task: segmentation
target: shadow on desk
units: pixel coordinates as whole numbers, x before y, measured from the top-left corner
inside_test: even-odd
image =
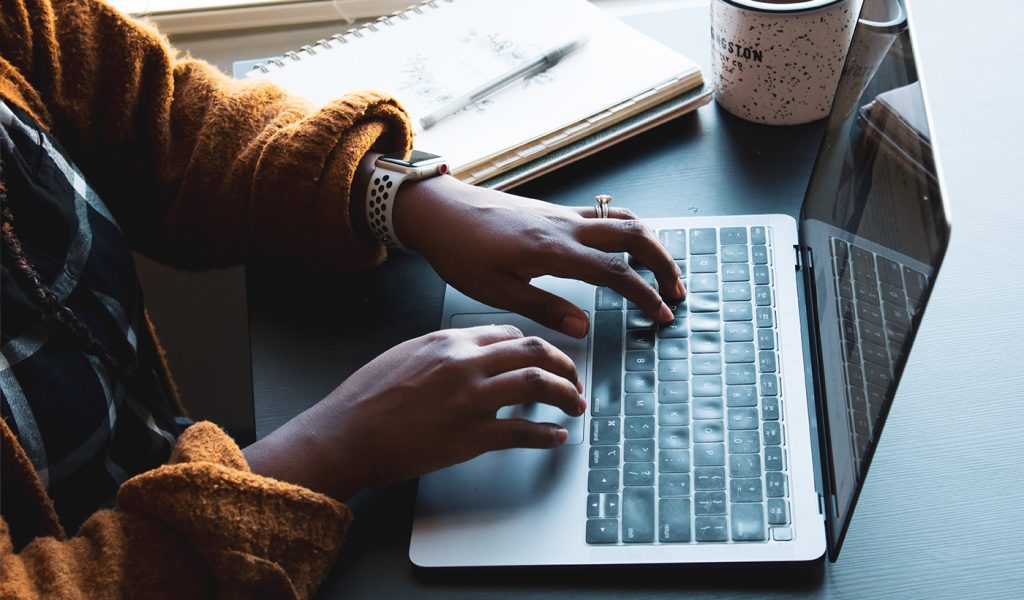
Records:
[[[565,597],[583,594],[587,597],[656,597],[697,591],[727,597],[753,591],[766,596],[777,593],[789,595],[811,592],[822,588],[826,572],[823,561],[793,566],[718,565],[637,567],[468,569],[421,569],[409,563],[408,550],[417,483],[412,481],[362,493],[350,502],[355,518],[341,556],[318,595],[322,598],[346,597],[353,598],[373,597],[386,598],[419,597],[469,598],[490,597]]]

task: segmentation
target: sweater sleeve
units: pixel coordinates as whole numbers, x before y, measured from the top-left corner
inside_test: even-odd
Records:
[[[0,519],[0,598],[80,597],[93,598],[145,597],[150,598],[247,597],[306,598],[313,594],[340,549],[351,515],[344,505],[300,487],[251,474],[240,450],[226,434],[210,423],[197,423],[183,433],[169,464],[130,479],[119,489],[117,509],[97,511],[72,538],[38,537],[15,553],[7,522]]]
[[[394,99],[369,91],[349,93],[319,108],[268,83],[234,81],[202,61],[180,57],[156,31],[126,17],[100,0],[0,0],[0,95],[28,110],[58,138],[117,218],[133,247],[154,258],[185,268],[211,268],[256,259],[342,268],[366,267],[384,258],[384,249],[351,226],[348,194],[358,162],[368,150],[395,151],[410,148],[412,135],[407,113]]]

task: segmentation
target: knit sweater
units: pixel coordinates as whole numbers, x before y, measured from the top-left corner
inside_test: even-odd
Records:
[[[348,193],[358,162],[370,150],[402,150],[412,146],[407,114],[393,99],[370,92],[352,93],[319,108],[265,83],[236,83],[201,61],[180,57],[154,30],[130,20],[98,0],[0,0],[0,97],[27,112],[59,140],[109,206],[134,250],[183,268],[208,268],[255,260],[340,268],[367,267],[383,259],[384,249],[352,229]],[[118,492],[116,509],[98,511],[71,537],[62,530],[46,491],[10,428],[0,420],[0,487],[6,520],[0,520],[0,597],[172,597],[229,596],[307,597],[313,593],[339,551],[351,516],[346,506],[307,489],[254,475],[233,440],[210,423],[195,424],[181,435],[169,464],[127,480]]]

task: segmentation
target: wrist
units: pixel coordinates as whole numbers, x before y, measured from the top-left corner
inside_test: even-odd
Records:
[[[422,254],[425,235],[432,228],[436,228],[438,221],[447,212],[446,208],[450,203],[462,201],[478,188],[462,182],[455,177],[446,175],[406,183],[399,189],[393,209],[393,221],[396,234],[403,244],[411,250]]]

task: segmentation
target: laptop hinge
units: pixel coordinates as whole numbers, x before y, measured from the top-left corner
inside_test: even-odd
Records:
[[[825,515],[825,498],[821,493],[817,494],[818,500],[819,515]]]
[[[801,271],[803,267],[803,253],[799,245],[794,245],[795,259],[795,268],[797,272]]]

